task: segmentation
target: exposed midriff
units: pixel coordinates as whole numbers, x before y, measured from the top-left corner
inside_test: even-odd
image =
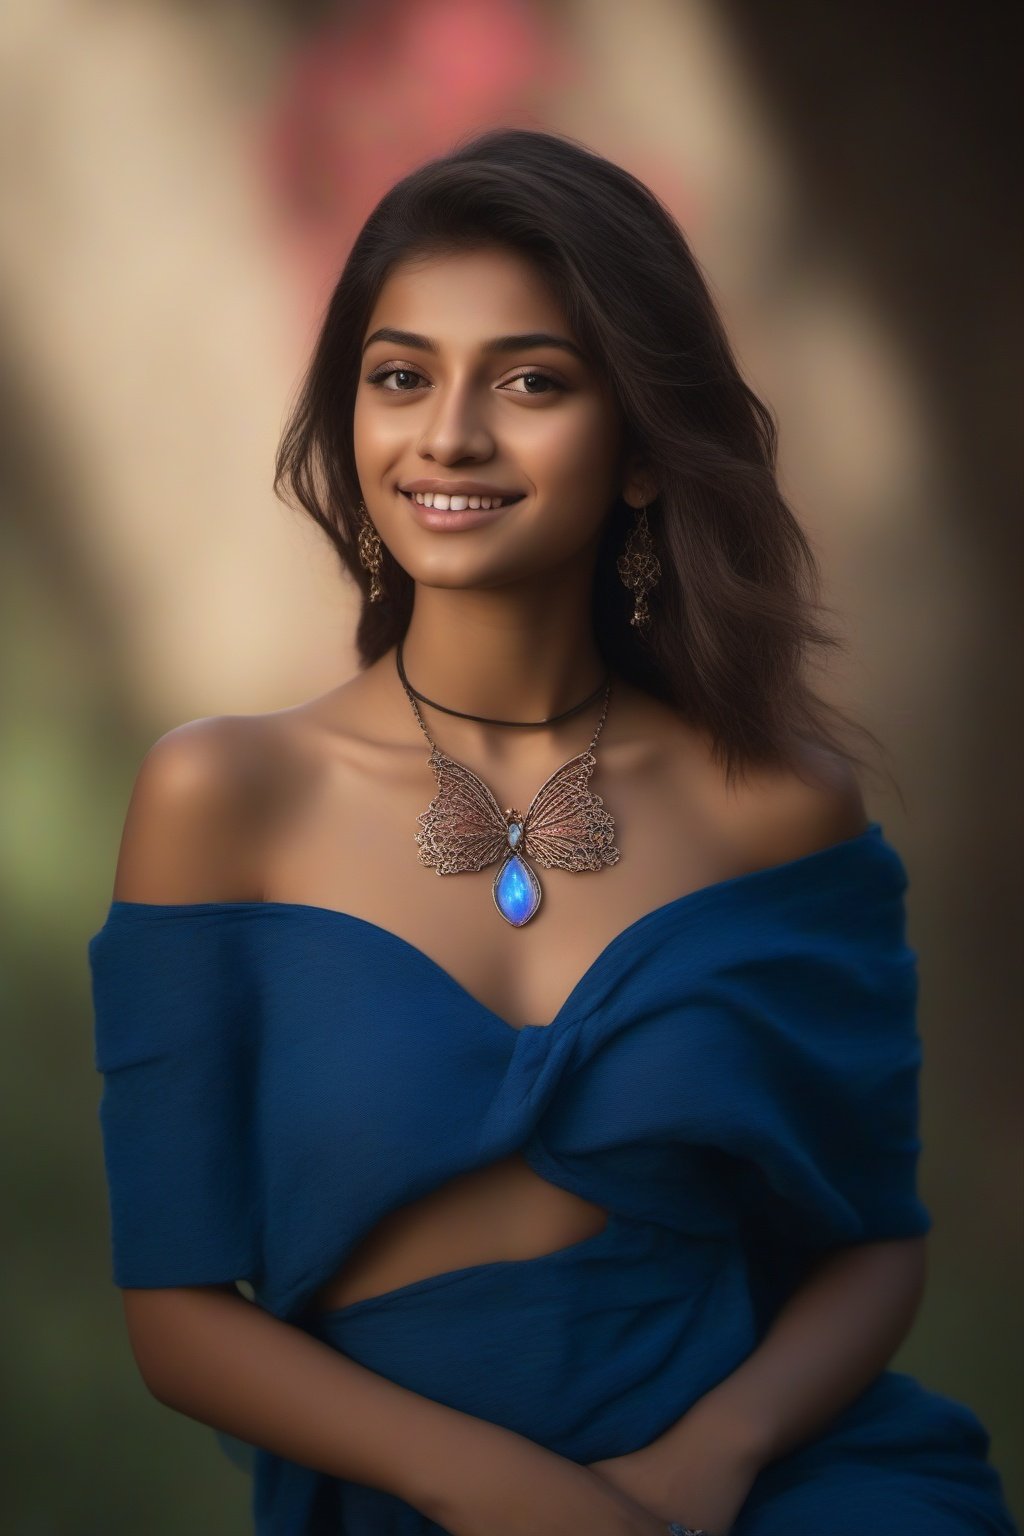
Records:
[[[459,1175],[383,1218],[353,1248],[340,1271],[317,1291],[309,1304],[314,1312],[333,1310],[428,1277],[480,1263],[528,1259],[553,1252],[597,1234],[607,1222],[605,1209],[537,1175],[518,1151],[486,1166]]]

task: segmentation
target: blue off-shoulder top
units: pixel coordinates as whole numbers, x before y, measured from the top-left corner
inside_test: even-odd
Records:
[[[89,947],[115,1285],[166,1288],[248,1280],[257,1305],[411,1390],[507,1427],[583,1464],[647,1445],[748,1356],[816,1259],[835,1246],[925,1234],[932,1220],[919,1195],[917,968],[905,935],[905,867],[878,824],[818,852],[676,897],[629,924],[592,962],[549,1024],[512,1027],[417,947],[376,923],[333,909],[287,902],[113,903]],[[733,1533],[840,1531],[846,1484],[879,1478],[879,1507],[900,1517],[873,1532],[1012,1531],[981,1424],[969,1408],[887,1370],[815,1440],[764,1468]],[[537,1174],[606,1208],[609,1221],[598,1234],[544,1256],[453,1269],[325,1313],[310,1310],[310,1299],[382,1217],[461,1173],[519,1150]],[[252,1511],[256,1536],[432,1536],[442,1529],[392,1494],[329,1476],[252,1447]]]

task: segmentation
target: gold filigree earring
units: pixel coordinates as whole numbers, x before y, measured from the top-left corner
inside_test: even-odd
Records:
[[[358,535],[358,550],[361,563],[370,574],[369,602],[379,601],[384,595],[380,575],[383,563],[381,540],[370,518],[364,501],[360,501],[358,509],[363,516]]]
[[[630,624],[645,632],[650,624],[650,614],[646,599],[647,593],[661,577],[661,566],[655,550],[647,519],[647,504],[639,508],[624,549],[617,562],[618,572],[625,586],[634,592],[635,604]]]

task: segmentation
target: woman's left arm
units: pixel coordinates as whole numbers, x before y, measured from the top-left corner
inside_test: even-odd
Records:
[[[924,1293],[926,1277],[926,1235],[845,1246],[826,1255],[782,1307],[758,1347],[666,1433],[669,1437],[695,1414],[764,1465],[813,1438],[882,1372],[910,1330]]]
[[[846,1246],[828,1253],[780,1309],[759,1345],[736,1368],[649,1445],[629,1455],[590,1464],[664,1517],[701,1525],[718,1536],[729,1529],[761,1467],[812,1439],[879,1375],[909,1331],[924,1293],[926,1270],[925,1235]]]

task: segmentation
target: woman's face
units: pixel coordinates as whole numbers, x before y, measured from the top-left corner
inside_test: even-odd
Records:
[[[490,246],[470,251],[408,260],[394,269],[382,289],[368,324],[354,416],[355,457],[361,489],[369,514],[389,551],[415,581],[438,587],[493,587],[545,577],[596,547],[614,498],[623,491],[621,418],[618,407],[582,354],[561,310],[537,268],[517,251]],[[408,490],[422,481],[469,495],[486,488],[519,498],[472,527],[442,529],[425,526],[429,513],[414,506]]]

